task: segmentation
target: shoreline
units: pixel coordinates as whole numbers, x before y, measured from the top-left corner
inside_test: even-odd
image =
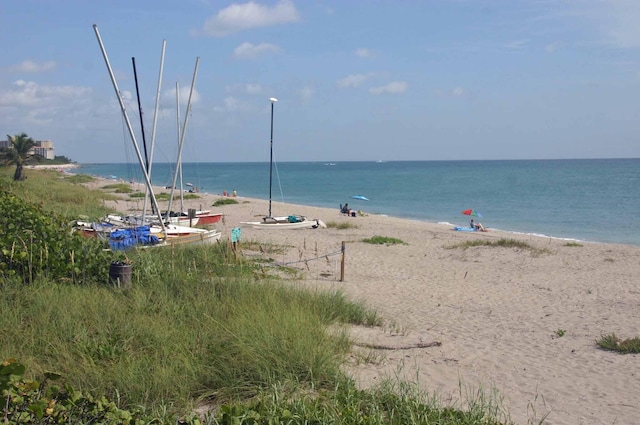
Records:
[[[67,170],[72,169],[79,168],[82,166],[81,165],[73,163],[68,163],[70,164],[49,164],[43,165],[45,164],[31,165],[25,165],[25,168],[30,169],[54,169]]]
[[[454,403],[474,389],[497,390],[504,399],[503,404],[517,424],[527,423],[533,407],[539,420],[547,412],[550,424],[574,424],[635,423],[637,401],[640,397],[640,382],[636,377],[638,355],[623,355],[599,349],[594,342],[603,335],[614,333],[624,339],[640,336],[640,292],[636,289],[640,268],[640,247],[606,243],[570,243],[565,240],[493,230],[486,233],[452,231],[450,225],[372,214],[362,217],[345,217],[336,209],[272,202],[274,215],[299,214],[333,224],[347,224],[346,228],[283,230],[260,230],[241,227],[241,240],[288,247],[285,253],[274,255],[275,262],[297,269],[303,278],[295,283],[316,290],[336,290],[376,310],[387,323],[383,328],[354,327],[350,333],[357,343],[388,347],[392,349],[366,349],[357,346],[345,369],[362,388],[371,387],[385,378],[401,378]],[[199,192],[200,199],[185,200],[185,207],[224,212],[225,220],[218,226],[224,240],[229,240],[232,228],[266,214],[269,201],[236,196],[237,203],[212,208],[211,204],[224,196]],[[463,245],[475,241],[495,242],[506,238],[525,242],[534,249]],[[141,200],[112,201],[114,208],[125,214],[142,207]],[[404,244],[376,245],[361,242],[374,236],[397,238]],[[345,280],[340,282],[340,248],[345,242]],[[439,342],[440,346],[417,348],[423,343]],[[371,363],[360,362],[361,358],[375,358]],[[97,189],[101,180],[91,183]]]

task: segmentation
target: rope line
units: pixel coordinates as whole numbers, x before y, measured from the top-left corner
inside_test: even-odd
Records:
[[[324,255],[312,258],[307,259],[303,259],[296,261],[277,263],[268,264],[268,266],[284,266],[301,263],[305,263],[305,264],[310,261],[313,261],[323,259],[328,259],[329,256],[341,255],[342,251],[340,249],[339,251],[335,251]]]

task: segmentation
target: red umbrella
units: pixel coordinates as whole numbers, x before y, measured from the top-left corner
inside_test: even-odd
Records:
[[[483,216],[476,210],[472,209],[468,209],[463,211],[462,210],[462,214],[470,216],[481,217]]]

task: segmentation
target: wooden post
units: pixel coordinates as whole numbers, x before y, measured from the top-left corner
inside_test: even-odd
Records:
[[[341,250],[342,255],[341,256],[341,263],[340,278],[340,282],[343,282],[344,280],[344,276],[345,256],[345,241],[342,241]]]

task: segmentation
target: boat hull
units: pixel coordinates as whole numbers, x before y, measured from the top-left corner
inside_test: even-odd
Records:
[[[213,213],[206,211],[208,212],[196,212],[196,217],[198,220],[198,224],[202,225],[206,225],[215,224],[219,222],[223,219],[223,213]]]
[[[247,222],[241,222],[240,224],[256,229],[267,230],[299,229],[306,228],[317,228],[319,227],[326,228],[326,224],[318,219],[310,220],[305,218],[301,221],[293,222],[288,221],[288,217],[275,217],[277,218],[266,219],[266,218],[261,221]]]

